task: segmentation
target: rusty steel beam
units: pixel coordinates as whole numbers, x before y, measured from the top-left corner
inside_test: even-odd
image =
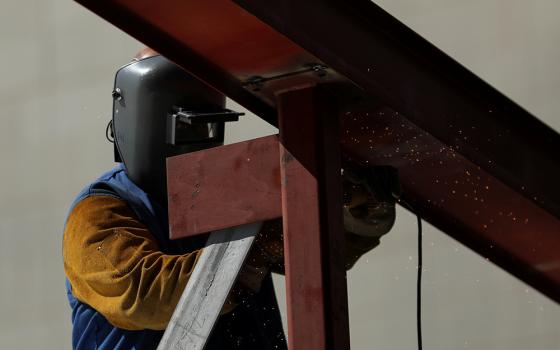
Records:
[[[321,87],[310,87],[282,93],[278,96],[282,185],[282,198],[288,319],[288,340],[290,350],[349,349],[349,332],[346,275],[344,263],[344,238],[342,232],[342,193],[340,177],[340,151],[338,142],[331,142],[338,139],[337,106]]]
[[[282,215],[280,181],[280,173],[278,137],[275,135],[172,157],[167,160],[169,224],[171,238],[176,239],[255,222],[278,218]]]
[[[368,93],[444,143],[454,148],[465,157],[522,195],[556,216],[560,218],[560,186],[552,186],[560,175],[560,164],[557,152],[560,147],[560,135],[407,27],[369,0],[309,0],[305,1],[283,0],[233,0],[242,7],[341,74],[361,87]],[[462,134],[458,138],[455,130],[461,130]]]

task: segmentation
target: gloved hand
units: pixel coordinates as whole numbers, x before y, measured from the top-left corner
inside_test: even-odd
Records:
[[[359,168],[350,164],[345,164],[343,171],[343,210],[344,228],[346,232],[346,269],[351,268],[362,255],[379,245],[379,239],[391,229],[395,221],[395,202],[401,192],[396,169],[389,166],[378,166],[367,168]]]
[[[343,169],[343,206],[344,228],[348,231],[361,236],[372,237],[380,237],[389,231],[393,225],[395,220],[395,204],[396,200],[400,194],[400,189],[397,172],[395,168],[387,166],[374,166],[376,167],[365,168],[347,167]]]

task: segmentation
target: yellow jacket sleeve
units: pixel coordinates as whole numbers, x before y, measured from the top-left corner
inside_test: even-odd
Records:
[[[184,255],[166,255],[161,252],[154,238],[145,225],[140,222],[124,201],[108,196],[91,196],[78,203],[74,208],[68,218],[63,238],[63,258],[66,275],[70,282],[73,294],[77,299],[91,306],[107,318],[110,323],[117,327],[130,330],[150,329],[159,330],[165,329],[202,250],[198,250]]]

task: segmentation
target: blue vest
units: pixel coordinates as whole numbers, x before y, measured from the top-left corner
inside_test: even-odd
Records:
[[[269,275],[265,280],[259,293],[243,304],[236,307],[235,311],[220,318],[205,349],[285,349],[286,346],[271,279]],[[157,241],[162,251],[167,254],[182,254],[203,247],[207,237],[203,236],[179,240],[169,240],[168,234],[167,210],[151,200],[148,195],[128,178],[122,164],[102,175],[95,181],[81,191],[72,204],[70,211],[82,200],[90,196],[112,196],[125,201],[137,216],[149,229]],[[88,305],[79,301],[73,296],[71,286],[68,280],[66,282],[67,294],[72,311],[72,339],[73,349],[112,349],[156,349],[164,331],[147,330],[131,331],[112,326],[105,317]]]

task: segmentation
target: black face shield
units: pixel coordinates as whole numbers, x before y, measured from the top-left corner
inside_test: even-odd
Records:
[[[162,56],[157,55],[130,63],[117,71],[113,93],[113,114],[112,123],[117,161],[122,161],[130,179],[162,205],[166,205],[166,157],[222,145],[224,136],[224,121],[236,120],[239,114],[224,109],[225,97],[190,75],[173,63]]]

